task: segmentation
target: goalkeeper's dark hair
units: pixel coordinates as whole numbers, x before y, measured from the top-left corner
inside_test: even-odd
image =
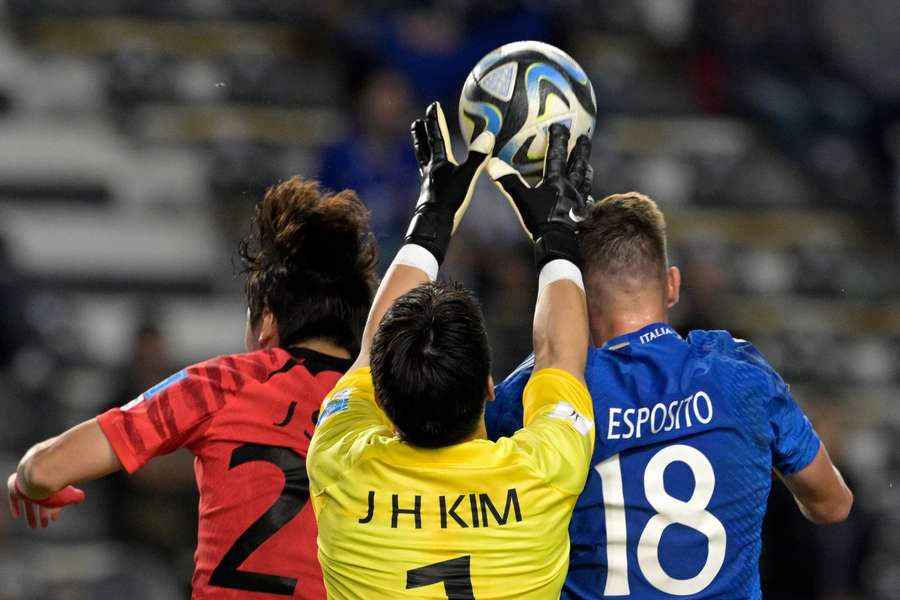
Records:
[[[317,181],[294,177],[269,188],[257,207],[251,233],[240,243],[238,251],[246,281],[245,288],[252,325],[258,323],[265,309],[271,310],[277,320],[281,347],[286,347],[308,339],[327,339],[355,354],[359,349],[362,332],[378,280],[376,273],[377,257],[376,243],[370,228],[368,211],[352,189],[329,194],[322,192]]]
[[[473,434],[480,423],[488,393],[488,381],[490,370],[490,351],[481,308],[475,297],[456,283],[428,283],[415,288],[399,298],[385,315],[374,337],[371,355],[371,368],[376,398],[405,441],[418,447],[437,448],[460,443]]]

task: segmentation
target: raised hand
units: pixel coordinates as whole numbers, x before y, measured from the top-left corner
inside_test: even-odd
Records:
[[[440,104],[434,101],[427,109],[425,118],[414,121],[411,127],[412,139],[422,178],[420,193],[413,217],[406,235],[406,242],[423,246],[433,254],[440,264],[443,260],[451,237],[460,223],[471,199],[475,182],[493,148],[494,135],[485,131],[472,142],[469,153],[465,161],[458,165],[453,155],[446,120]]]
[[[488,173],[515,210],[526,233],[535,243],[535,258],[538,268],[555,258],[563,258],[579,264],[577,246],[574,235],[581,220],[590,194],[593,174],[589,161],[592,142],[587,137],[580,136],[567,162],[567,151],[570,133],[564,125],[556,123],[549,127],[549,141],[545,161],[543,178],[533,189],[512,166],[498,158],[491,159],[487,165]]]

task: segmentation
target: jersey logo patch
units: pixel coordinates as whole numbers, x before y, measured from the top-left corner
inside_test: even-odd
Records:
[[[169,387],[187,377],[187,369],[183,369],[167,378],[149,389],[133,400],[121,407],[121,410],[126,411],[132,408],[144,400],[149,400]]]
[[[594,426],[593,422],[587,419],[582,415],[570,404],[561,400],[551,412],[547,414],[548,417],[561,420],[568,421],[578,432],[587,437]]]
[[[349,408],[349,400],[351,393],[352,395],[353,388],[348,388],[334,394],[322,410],[317,421],[317,425],[322,424],[325,420],[325,419],[334,414],[345,411]]]

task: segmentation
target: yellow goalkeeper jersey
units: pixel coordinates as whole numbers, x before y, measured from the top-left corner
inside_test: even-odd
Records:
[[[318,554],[330,598],[353,600],[412,598],[464,600],[557,598],[567,571],[569,555],[568,525],[575,502],[585,483],[594,441],[592,402],[586,387],[568,372],[548,368],[535,373],[524,391],[524,428],[511,437],[497,441],[475,440],[439,449],[423,449],[399,440],[385,414],[376,406],[370,370],[366,368],[346,373],[323,403],[307,461],[312,501],[318,521]]]

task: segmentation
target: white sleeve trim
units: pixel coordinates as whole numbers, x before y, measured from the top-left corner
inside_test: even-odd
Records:
[[[424,247],[414,244],[405,244],[398,252],[393,261],[392,265],[402,265],[417,268],[426,273],[431,281],[435,280],[438,274],[439,268],[438,262],[434,255]]]
[[[575,264],[568,260],[562,259],[554,259],[544,265],[539,274],[539,293],[541,293],[545,287],[557,281],[564,280],[568,280],[572,281],[583,291],[585,290],[581,271]]]

